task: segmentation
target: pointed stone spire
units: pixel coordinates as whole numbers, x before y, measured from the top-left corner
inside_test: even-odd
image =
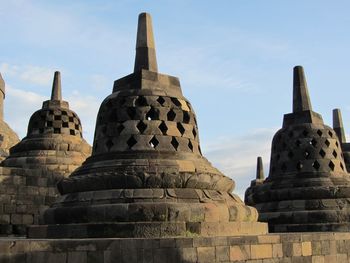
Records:
[[[294,67],[293,84],[293,112],[298,112],[303,111],[312,110],[312,108],[308,91],[308,89],[304,73],[304,70],[302,66],[296,66]]]
[[[5,83],[2,77],[1,72],[0,74],[0,93],[1,91],[0,96],[0,121],[3,120],[3,115],[4,109],[3,111],[4,106],[3,103],[4,105],[5,91]]]
[[[53,86],[52,87],[51,100],[56,100],[61,101],[62,99],[61,82],[61,76],[59,71],[56,71],[54,74]]]
[[[158,70],[154,40],[153,33],[152,24],[152,20],[150,14],[146,13],[142,13],[139,15],[138,22],[137,38],[136,45],[136,55],[135,59],[134,72],[144,69],[151,71],[157,72]]]
[[[346,140],[344,128],[343,124],[342,117],[340,109],[333,109],[333,128],[335,131],[338,137],[340,142],[342,143],[346,143]]]
[[[264,172],[263,168],[262,157],[259,156],[257,159],[257,164],[256,179],[259,180],[264,180]]]

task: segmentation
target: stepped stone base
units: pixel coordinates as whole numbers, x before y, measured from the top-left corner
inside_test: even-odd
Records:
[[[130,222],[128,223],[114,223],[92,224],[49,225],[31,226],[28,231],[28,236],[31,238],[77,238],[112,237],[128,237],[147,238],[164,237],[187,236],[205,236],[244,235],[252,235],[267,234],[267,223],[251,222],[222,222],[224,223],[196,222],[187,223],[181,222],[176,223],[166,222]]]
[[[118,239],[61,239],[57,240],[21,239],[0,239],[0,263],[44,263],[48,262],[61,263],[112,263],[116,262],[123,263],[145,262],[156,263],[186,263],[197,262],[201,263],[226,262],[266,263],[277,262],[291,263],[298,262],[315,262],[320,263],[329,262],[346,263],[350,261],[350,233],[291,233],[260,235],[224,237],[199,237],[177,238],[161,238],[139,239],[134,238]]]

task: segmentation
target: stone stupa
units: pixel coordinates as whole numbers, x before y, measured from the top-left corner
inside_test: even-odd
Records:
[[[334,109],[333,112],[333,128],[337,134],[342,148],[344,159],[347,170],[348,171],[350,171],[350,143],[346,141],[346,137],[344,129],[342,117],[340,109]]]
[[[274,232],[332,231],[350,231],[350,178],[347,172],[340,143],[334,130],[324,124],[321,116],[312,110],[303,68],[298,66],[294,68],[293,101],[293,113],[284,115],[283,126],[275,135],[272,142],[270,169],[269,176],[263,181],[248,188],[245,195],[246,204],[256,207],[259,212],[259,221],[269,222],[269,231]]]
[[[224,175],[210,164],[203,156],[200,149],[196,116],[190,103],[183,95],[178,78],[158,73],[157,62],[150,15],[145,12],[139,15],[134,73],[115,81],[112,93],[101,104],[97,118],[92,156],[87,159],[82,166],[58,184],[58,189],[62,195],[43,215],[44,225],[31,227],[29,231],[29,237],[68,238],[115,237],[143,237],[147,238],[173,236],[208,236],[256,234],[266,233],[267,229],[266,223],[256,223],[258,216],[256,209],[245,205],[238,196],[230,192],[234,189],[234,181]]]
[[[67,101],[62,100],[61,81],[60,72],[56,71],[54,75],[51,97],[51,99],[43,102],[43,108],[33,113],[29,121],[27,135],[21,142],[11,148],[9,157],[4,160],[2,165],[6,167],[14,167],[28,169],[41,169],[47,174],[53,174],[53,184],[57,183],[59,180],[73,172],[91,153],[91,146],[83,139],[81,123],[79,118],[76,113],[69,109],[69,105]]]
[[[9,149],[20,141],[17,135],[9,126],[4,120],[4,110],[5,88],[5,83],[0,73],[0,161],[1,161],[6,158],[9,154]]]

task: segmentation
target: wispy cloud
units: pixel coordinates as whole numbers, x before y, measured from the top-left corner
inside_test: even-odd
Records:
[[[19,79],[25,82],[33,84],[42,86],[46,86],[50,84],[52,80],[54,69],[43,67],[31,65],[16,65],[7,63],[4,63],[0,64],[0,72],[4,75],[8,77],[11,77]]]
[[[245,190],[249,185],[250,181],[255,178],[256,160],[257,156],[262,156],[265,166],[265,172],[267,173],[268,164],[269,160],[271,143],[273,134],[277,131],[277,128],[270,128],[268,129],[258,129],[246,135],[233,137],[229,136],[220,138],[214,143],[204,145],[205,156],[219,169],[226,175],[235,180],[236,184],[235,192],[243,198]]]

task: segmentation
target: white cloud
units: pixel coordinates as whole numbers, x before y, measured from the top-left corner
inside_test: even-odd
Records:
[[[272,128],[270,129],[259,129],[243,136],[229,137],[231,136],[220,138],[214,143],[204,145],[204,149],[205,155],[211,163],[227,176],[228,176],[235,180],[236,184],[236,189],[233,191],[238,194],[243,198],[245,190],[249,185],[251,180],[255,179],[256,165],[256,157],[262,156],[265,167],[265,177],[268,173],[268,165],[270,154],[271,143],[273,135],[277,130],[277,128]]]
[[[1,65],[0,63],[0,71],[4,75],[13,77],[29,83],[44,86],[50,85],[52,81],[54,70],[54,69],[43,67],[31,65],[15,65],[6,63],[2,63]]]

